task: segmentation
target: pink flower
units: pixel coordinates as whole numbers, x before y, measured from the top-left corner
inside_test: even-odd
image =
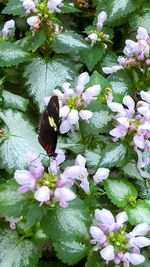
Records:
[[[97,28],[99,30],[101,30],[103,27],[104,22],[107,20],[107,15],[105,11],[103,11],[98,14]]]
[[[108,178],[110,170],[106,168],[99,168],[96,172],[94,176],[93,177],[94,181],[96,184],[103,181],[104,180]]]
[[[74,200],[76,197],[75,193],[69,189],[67,188],[61,187],[63,188],[57,188],[54,192],[55,202],[59,202],[59,206],[63,208],[69,207],[68,206],[68,202]]]
[[[35,199],[40,202],[41,202],[42,205],[44,201],[45,202],[46,202],[50,200],[51,193],[50,189],[46,186],[43,186],[38,189],[37,190],[34,194]]]
[[[51,13],[55,13],[54,12],[60,13],[62,11],[57,7],[62,7],[63,5],[62,1],[64,0],[49,0],[47,6],[48,4],[48,7]]]
[[[127,234],[125,230],[124,224],[128,219],[126,212],[121,212],[116,215],[116,223],[114,217],[112,213],[108,210],[104,209],[100,210],[98,208],[95,212],[95,218],[94,223],[97,224],[90,227],[90,233],[93,239],[89,242],[94,245],[94,250],[98,252],[100,255],[107,263],[111,261],[115,264],[119,264],[122,262],[124,267],[129,267],[129,264],[137,265],[145,261],[144,255],[140,255],[140,248],[142,248],[150,245],[150,239],[143,236],[147,234],[150,229],[145,223],[137,225],[131,232]]]
[[[36,184],[36,180],[32,174],[27,170],[16,170],[14,176],[14,180],[15,178],[16,182],[20,184],[22,186],[19,189],[19,191],[23,193],[29,191],[33,190],[34,189]]]
[[[12,31],[15,26],[15,21],[12,19],[6,22],[5,23],[2,30],[2,34],[5,39]]]
[[[62,86],[63,94],[58,92],[60,91],[55,89],[54,93],[59,97],[60,105],[60,118],[61,116],[60,132],[63,134],[68,132],[69,131],[74,131],[75,126],[78,125],[79,120],[83,120],[88,123],[89,123],[91,118],[92,118],[93,114],[92,112],[86,109],[87,105],[93,101],[96,100],[98,95],[100,91],[100,85],[95,85],[91,87],[90,87],[85,90],[85,86],[89,81],[89,75],[87,72],[83,72],[85,73],[80,74],[77,80],[77,82],[75,90],[71,89],[69,83],[64,83]]]

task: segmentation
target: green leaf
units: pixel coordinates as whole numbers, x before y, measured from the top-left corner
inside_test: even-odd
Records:
[[[85,123],[87,122],[82,121],[81,124],[82,129],[84,132],[84,134],[89,135],[94,133],[95,134],[100,133],[104,133],[108,131],[109,123],[110,123],[112,119],[112,115],[108,110],[103,108],[104,109],[102,109],[98,111],[93,112],[93,115],[91,119],[90,120],[90,124]]]
[[[29,102],[29,100],[22,97],[18,95],[16,95],[8,91],[4,90],[3,91],[2,95],[4,99],[4,107],[7,108],[17,109],[22,111],[25,112],[27,108],[27,106]]]
[[[32,52],[34,52],[45,42],[46,38],[46,32],[42,29],[40,29],[36,32],[35,32],[34,36],[31,36],[28,41],[31,47]]]
[[[87,88],[94,85],[99,84],[101,86],[101,90],[100,95],[101,93],[101,92],[105,90],[107,87],[111,87],[111,85],[105,77],[104,77],[96,71],[94,71],[90,77],[90,81],[89,82],[86,86]]]
[[[101,156],[101,159],[98,165],[100,167],[106,167],[108,168],[116,166],[116,167],[120,167],[124,165],[126,158],[126,154],[127,150],[125,146],[122,144],[118,144],[114,143],[116,144],[107,145],[103,152]]]
[[[47,96],[51,96],[55,87],[63,85],[62,84],[62,83],[68,80],[73,80],[71,79],[75,78],[76,72],[73,65],[72,61],[68,60],[69,59],[62,58],[58,57],[60,58],[54,58],[46,62],[44,59],[38,58],[34,59],[26,68],[24,75],[27,81],[26,80],[26,85],[28,85],[28,91],[30,96],[32,96],[35,102],[39,106],[40,110],[44,110],[44,97]]]
[[[54,244],[55,249],[58,257],[63,262],[69,264],[75,264],[85,256],[87,252],[87,245],[89,242],[89,235],[88,231],[89,223],[90,218],[85,208],[83,201],[77,199],[71,203],[68,208],[64,209],[57,208],[48,213],[42,223],[44,229],[50,236]]]
[[[22,49],[19,44],[13,43],[7,42],[9,41],[5,41],[1,43],[0,44],[0,67],[8,67],[14,65],[20,64],[20,63],[31,60],[31,55],[27,52]]]
[[[28,205],[26,194],[20,193],[18,191],[18,185],[17,183],[13,181],[10,181],[4,184],[1,184],[0,189],[0,212],[3,216],[12,217],[12,216],[15,217],[19,218],[22,214],[23,216],[23,210],[26,205]]]
[[[88,259],[85,265],[85,267],[106,267],[106,262],[103,260],[98,252],[95,252],[91,251],[93,252],[88,255]]]
[[[9,0],[5,8],[3,9],[2,14],[9,14],[14,16],[18,15],[19,16],[24,16],[25,14],[25,10],[22,5],[22,2],[17,0]]]
[[[74,8],[74,3],[69,1],[69,0],[65,1],[64,0],[64,4],[61,8],[61,13],[73,13],[82,12],[80,10],[75,7]]]
[[[74,53],[79,52],[79,50],[84,48],[84,49],[89,47],[86,43],[84,39],[82,37],[75,33],[71,31],[66,31],[58,34],[54,35],[52,43],[52,46],[55,52],[58,53]]]
[[[30,123],[26,120],[21,112],[17,112],[10,110],[5,110],[4,112],[0,112],[0,117],[4,122],[6,126],[5,130],[3,131],[7,133],[7,136],[3,142],[1,143],[0,150],[0,162],[1,168],[5,168],[8,171],[13,171],[17,169],[22,169],[26,167],[27,163],[27,156],[29,152],[32,152],[38,155],[44,151],[38,142],[36,133]]]
[[[100,155],[95,152],[94,152],[90,150],[85,150],[84,156],[86,159],[86,165],[87,163],[88,167],[92,167],[96,168],[98,163],[100,159]]]
[[[137,179],[141,181],[142,180],[143,182],[143,179],[138,171],[138,170],[135,163],[131,162],[128,163],[124,166],[123,167],[124,174],[128,176],[129,177]]]
[[[150,34],[150,29],[149,25],[150,19],[150,8],[147,4],[147,6],[144,6],[143,9],[140,9],[139,14],[134,14],[129,18],[129,22],[131,27],[134,31],[138,31],[137,30],[139,26],[146,28],[149,34]]]
[[[85,255],[86,257],[87,250],[86,246],[80,242],[72,240],[68,240],[64,241],[54,242],[54,247],[57,252],[57,256],[63,263],[67,263],[68,265],[72,265],[78,263]]]
[[[137,198],[138,194],[138,192],[135,186],[131,183],[124,179],[112,179],[108,178],[104,183],[104,187],[106,191],[107,195],[111,200],[117,207],[122,208],[128,205],[132,197],[133,201],[134,200]]]
[[[18,232],[7,229],[0,229],[0,252],[1,250],[0,257],[0,267],[5,267],[3,266],[12,267],[29,267],[34,266],[37,264],[38,260],[41,255],[41,252],[39,246],[33,241],[29,239],[21,239],[17,233]]]
[[[138,8],[139,8],[143,1],[123,0],[103,0],[103,2],[100,1],[99,5],[97,9],[98,14],[99,12],[104,10],[107,14],[107,24],[111,25],[112,26],[117,25],[122,23],[122,19],[124,18],[128,18],[129,14],[134,11]]]
[[[117,59],[118,58],[116,54],[114,52],[110,51],[107,50],[103,58],[103,60],[101,64],[101,67],[107,67],[105,66],[109,67],[107,66],[111,67],[115,65],[116,65]]]
[[[96,45],[88,49],[86,49],[82,50],[80,54],[83,59],[84,63],[85,63],[89,70],[90,71],[94,70],[93,69],[101,59],[105,51],[104,44],[101,43],[101,44]]]
[[[130,206],[126,207],[126,209],[125,209],[128,215],[129,221],[131,224],[136,225],[140,223],[147,223],[150,227],[150,208],[148,204],[147,205],[146,201],[142,200],[138,200],[136,204],[136,208],[135,206],[134,208]]]
[[[134,93],[135,89],[134,83],[133,82],[133,78],[127,70],[121,70],[116,73],[111,74],[108,78],[108,80],[112,86],[113,92],[113,101],[118,102],[122,102],[123,97],[126,95],[132,95]]]
[[[35,201],[37,202],[31,202],[31,200],[28,201],[30,201],[27,207],[26,208],[26,212],[24,216],[25,216],[23,223],[21,220],[21,227],[25,230],[23,231],[28,231],[32,226],[38,222],[40,222],[42,219],[44,215],[45,217],[47,210],[47,206],[46,208],[43,204],[43,206],[39,206],[39,202]]]

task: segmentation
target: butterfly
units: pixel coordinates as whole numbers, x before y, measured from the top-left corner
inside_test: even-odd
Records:
[[[45,110],[40,119],[38,129],[38,140],[41,145],[47,153],[48,156],[51,157],[56,157],[57,155],[57,153],[55,151],[57,143],[59,128],[59,104],[58,97],[56,96],[52,96]]]

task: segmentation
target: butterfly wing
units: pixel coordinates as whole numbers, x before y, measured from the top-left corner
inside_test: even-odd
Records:
[[[58,134],[59,128],[59,104],[58,97],[56,96],[52,96],[46,108],[46,109],[41,117],[39,124],[39,133],[38,138],[39,142],[46,151],[49,156],[55,155],[55,150],[57,143]]]

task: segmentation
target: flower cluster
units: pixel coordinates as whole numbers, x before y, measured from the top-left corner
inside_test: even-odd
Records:
[[[87,124],[92,117],[92,112],[87,109],[87,105],[92,101],[96,99],[100,92],[100,85],[98,85],[98,84],[88,88],[85,91],[85,86],[89,81],[89,75],[87,72],[83,72],[78,78],[77,83],[75,89],[70,88],[71,84],[67,82],[62,85],[62,87],[63,93],[59,90],[54,90],[54,94],[58,96],[60,105],[60,115],[59,113],[61,120],[60,129],[60,133],[64,134],[71,130],[72,131],[74,130],[74,126],[79,122],[79,118],[87,122]],[[47,104],[49,100],[48,96],[45,99],[45,103]]]
[[[123,99],[123,103],[126,107],[119,103],[112,102],[112,97],[109,96],[107,99],[107,103],[109,107],[113,112],[117,112],[117,115],[114,116],[114,118],[117,122],[117,126],[109,132],[114,137],[113,141],[118,141],[118,139],[122,139],[126,136],[127,137],[129,142],[133,142],[135,149],[141,149],[145,151],[149,151],[150,149],[150,139],[149,141],[150,135],[150,89],[148,92],[142,91],[140,93],[142,100],[137,102],[136,106],[134,101],[129,95],[124,97]]]
[[[90,233],[92,237],[91,244],[95,245],[94,250],[99,252],[101,257],[108,263],[110,261],[117,265],[122,262],[124,267],[128,267],[130,263],[136,265],[143,263],[145,259],[144,256],[140,254],[140,249],[150,245],[150,240],[144,236],[149,232],[150,228],[146,223],[142,223],[135,226],[133,230],[129,233],[126,232],[126,228],[124,224],[128,219],[126,212],[120,212],[116,217],[116,221],[113,215],[109,210],[105,209],[100,210],[96,208],[95,213],[95,225],[90,227]]]
[[[12,34],[15,27],[15,21],[12,19],[6,22],[5,23],[2,30],[1,29],[1,33],[4,39],[8,37],[8,36]]]
[[[33,15],[28,17],[27,22],[31,27],[32,29],[37,30],[42,24],[45,25],[45,24],[51,28],[55,31],[55,25],[53,22],[53,18],[52,14],[55,13],[59,13],[61,12],[60,7],[64,6],[63,5],[62,0],[50,0],[46,2],[35,0],[21,0],[23,6],[26,12],[26,15]]]
[[[104,34],[102,31],[103,25],[104,23],[107,19],[107,15],[105,11],[101,11],[103,12],[99,13],[97,20],[97,25],[96,23],[97,30],[91,31],[90,32],[87,38],[86,39],[86,40],[91,42],[91,46],[92,46],[98,41],[104,41],[108,40],[109,36],[108,34]]]
[[[81,155],[78,155],[75,160],[75,165],[68,167],[67,167],[61,175],[61,181],[64,181],[62,182],[69,185],[73,185],[75,183],[80,182],[80,184],[79,186],[83,189],[86,194],[90,193],[89,183],[88,179],[88,175],[89,175],[86,167],[85,166],[86,162],[85,158]],[[96,172],[93,177],[94,183],[97,184],[108,178],[110,170],[106,168],[99,168]]]
[[[123,51],[126,57],[119,57],[118,60],[118,64],[114,66],[110,67],[103,67],[102,69],[104,73],[108,74],[112,73],[129,66],[136,66],[141,68],[142,67],[148,65],[150,65],[150,37],[148,34],[146,29],[142,27],[139,27],[137,37],[136,35],[137,42],[133,41],[134,40],[127,39],[125,43],[126,44]]]
[[[57,155],[56,159],[52,159],[50,160],[50,164],[48,168],[48,173],[44,172],[44,166],[43,168],[42,163],[38,157],[37,156],[33,154],[29,155],[29,166],[28,170],[16,170],[14,176],[15,180],[21,185],[19,189],[20,192],[24,193],[28,191],[32,191],[34,194],[34,198],[42,204],[45,203],[52,205],[53,205],[57,202],[59,202],[59,206],[63,208],[65,208],[68,206],[68,202],[76,198],[76,196],[74,192],[64,183],[62,183],[60,176],[60,169],[59,165],[65,160],[65,157],[62,151]]]

